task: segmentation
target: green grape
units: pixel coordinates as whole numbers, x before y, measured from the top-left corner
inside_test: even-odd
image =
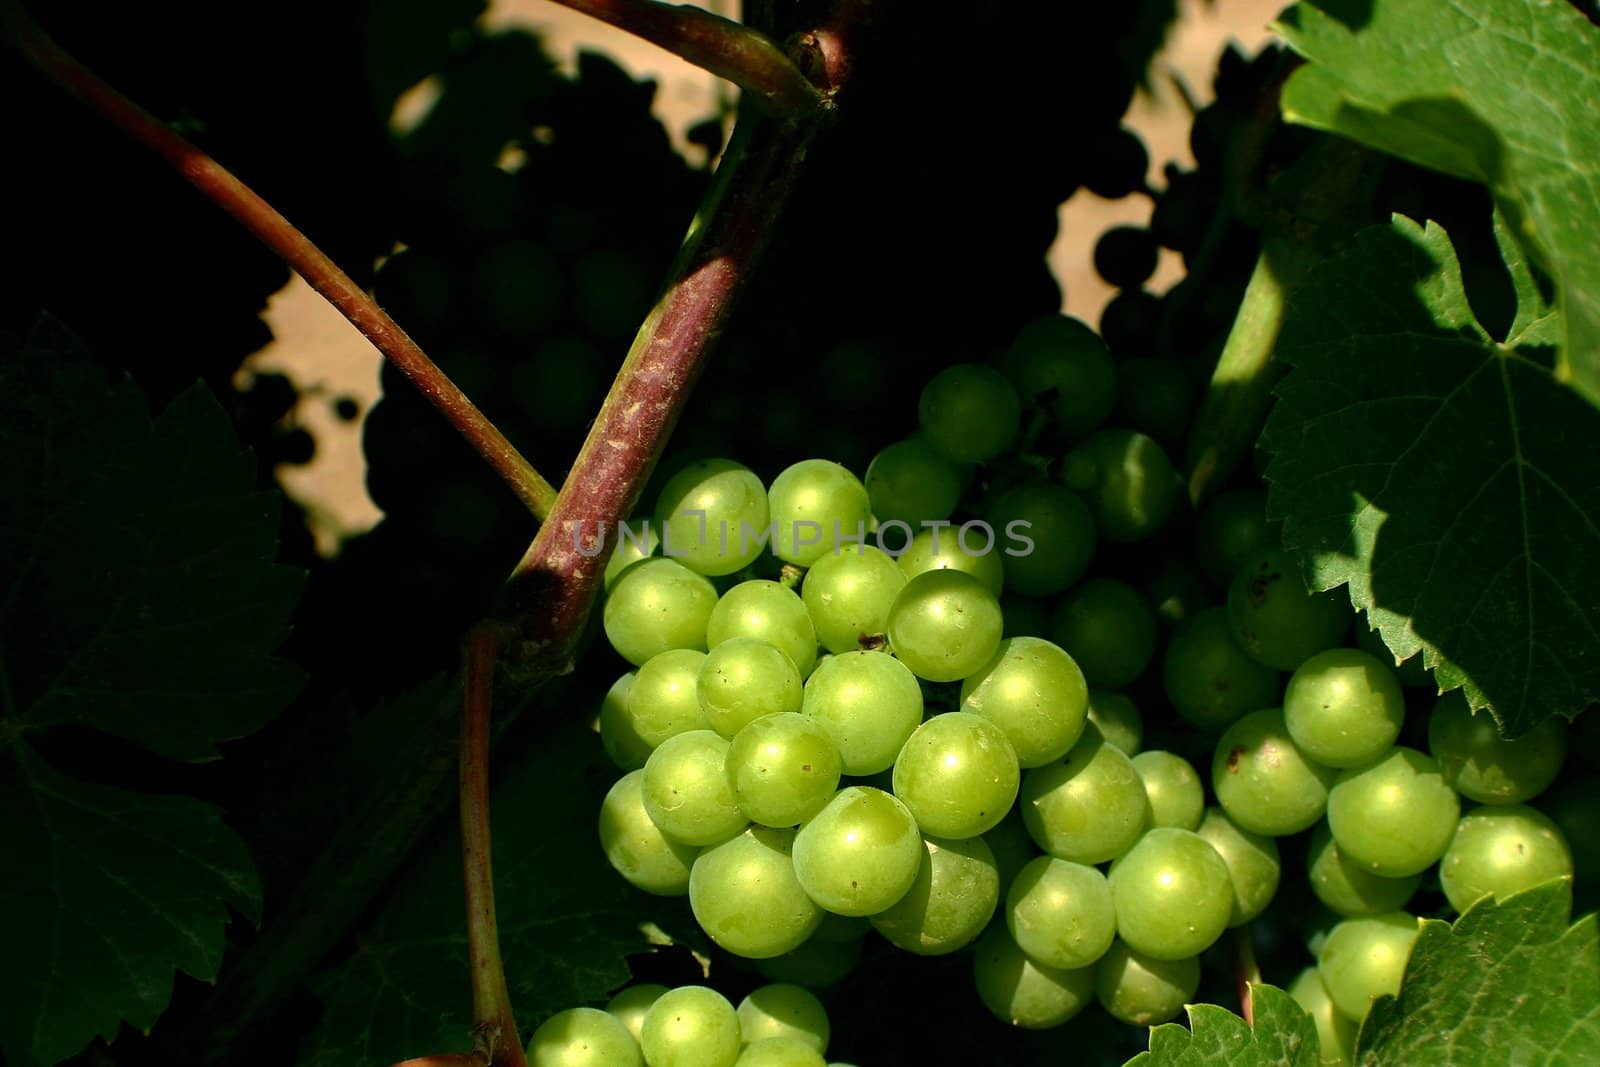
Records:
[[[1205,811],[1204,788],[1198,774],[1190,763],[1174,753],[1153,749],[1133,756],[1132,763],[1143,784],[1149,806],[1151,828],[1172,827],[1193,831],[1199,827]]]
[[[1085,323],[1067,316],[1053,315],[1028,323],[999,362],[1001,371],[1013,382],[1024,406],[1042,405],[1052,414],[1065,435],[1076,438],[1096,428],[1110,415],[1116,400],[1116,377],[1111,355],[1100,337]]]
[[[617,579],[607,597],[603,609],[603,629],[616,652],[638,667],[659,653],[673,649],[706,649],[707,626],[717,601],[716,590],[706,578],[691,571],[672,559],[646,559],[630,567]]]
[[[1204,610],[1177,626],[1167,647],[1163,663],[1164,690],[1177,714],[1194,725],[1211,730],[1223,730],[1248,711],[1273,704],[1279,697],[1279,673],[1253,660],[1234,640],[1224,609],[1215,607]]]
[[[597,722],[603,747],[614,764],[625,772],[643,767],[653,746],[642,738],[635,729],[627,710],[627,697],[636,679],[636,672],[630,671],[620,676],[612,685],[603,699]]]
[[[643,803],[650,818],[666,836],[682,844],[702,846],[724,841],[742,829],[747,821],[737,804],[723,767],[730,742],[710,730],[694,730],[669,738],[652,753],[642,773]]]
[[[1143,673],[1154,653],[1157,635],[1155,616],[1139,592],[1124,582],[1108,579],[1095,579],[1076,588],[1061,601],[1052,620],[1052,637],[1078,665],[1089,683],[1098,687],[1122,687],[1134,681]]]
[[[1418,931],[1416,917],[1402,911],[1393,911],[1373,916],[1345,919],[1332,928],[1318,956],[1318,969],[1329,997],[1342,1015],[1358,1024],[1365,1018],[1373,999],[1383,994],[1397,995]]]
[[[1298,747],[1310,758],[1326,766],[1344,768],[1365,763],[1383,754],[1397,739],[1405,717],[1404,699],[1394,674],[1381,661],[1354,649],[1334,648],[1313,654],[1294,671],[1285,690],[1283,706],[1287,729]]]
[[[992,828],[1003,818],[1016,799],[1021,775],[1016,756],[1003,731],[989,720],[967,712],[957,711],[934,716],[919,726],[904,745],[893,767],[893,790],[927,834],[958,839],[974,837]]]
[[[714,649],[725,642],[741,637],[758,638],[782,650],[790,659],[803,678],[811,673],[817,658],[817,635],[806,605],[796,593],[777,582],[768,580],[751,580],[737,584],[722,595],[709,615],[706,630],[707,647]]]
[[[829,912],[824,912],[823,922],[813,935],[813,939],[834,942],[858,941],[872,931],[872,924],[868,917],[856,917],[842,916]]]
[[[1081,443],[1068,462],[1092,462],[1096,478],[1086,494],[1101,535],[1112,542],[1134,542],[1150,537],[1164,526],[1177,501],[1178,475],[1160,445],[1146,435],[1123,429],[1108,429],[1097,432]]]
[[[873,513],[880,522],[900,522],[916,528],[921,522],[947,519],[956,508],[963,489],[962,471],[941,457],[921,437],[912,437],[887,446],[872,459],[865,476],[865,485]]]
[[[841,773],[840,755],[826,727],[816,719],[792,711],[755,719],[733,737],[724,765],[738,805],[750,820],[771,827],[795,826],[819,812],[836,791]]]
[[[1036,844],[1027,829],[1020,808],[1013,807],[1002,821],[983,837],[993,853],[1000,879],[999,888],[1002,894],[1007,890],[1023,867],[1039,854]]]
[[[766,716],[797,711],[802,705],[803,685],[799,671],[786,653],[763,640],[753,637],[737,637],[716,645],[705,658],[697,679],[696,691],[703,723],[729,741],[749,724]]]
[[[696,849],[667,837],[656,825],[646,810],[643,793],[643,769],[629,772],[614,784],[602,802],[599,818],[599,834],[603,851],[614,869],[635,887],[658,896],[679,896],[688,891],[691,868],[696,856]]]
[[[657,506],[663,553],[698,573],[713,576],[728,575],[752,563],[760,554],[763,546],[759,538],[769,523],[769,506],[766,488],[750,469],[728,459],[702,459],[684,466],[663,487]]]
[[[1181,444],[1194,410],[1195,382],[1182,362],[1172,359],[1134,358],[1118,361],[1117,368],[1120,416],[1130,426],[1164,442]]]
[[[698,680],[707,656],[704,652],[691,649],[674,649],[656,654],[640,668],[626,700],[626,719],[631,732],[651,750],[670,737],[694,729],[706,729],[708,724],[698,696]]]
[[[1175,1018],[1195,996],[1201,979],[1200,961],[1197,957],[1175,960],[1158,959],[1141,954],[1119,939],[1111,947],[1096,967],[1096,992],[1100,1005],[1113,1017],[1129,1025],[1152,1026]]]
[[[1161,624],[1175,626],[1195,616],[1210,606],[1210,593],[1204,579],[1192,565],[1182,559],[1168,558],[1160,561],[1155,571],[1142,585],[1143,595]]]
[[[739,1018],[732,1004],[719,993],[705,986],[689,985],[670,990],[658,999],[645,1016],[640,1044],[649,1067],[734,1067],[741,1049]]]
[[[1007,585],[1012,591],[1031,596],[1050,596],[1061,592],[1080,579],[1094,557],[1098,536],[1092,513],[1077,493],[1047,482],[1024,482],[1000,493],[986,508],[985,518],[1004,547],[997,552]]]
[[[1006,923],[1012,938],[1029,958],[1052,967],[1071,969],[1091,966],[1107,952],[1116,937],[1116,915],[1108,880],[1097,868],[1048,857],[1038,857],[1024,866],[1010,886],[1006,900]]]
[[[821,1053],[805,1042],[792,1037],[774,1037],[760,1040],[745,1046],[734,1067],[827,1067],[826,1061]]]
[[[1007,638],[1018,637],[1047,638],[1051,613],[1049,602],[1041,598],[1022,596],[1009,593],[1002,596],[1001,601],[1003,617],[1003,636]]]
[[[801,712],[818,720],[827,728],[839,751],[845,775],[870,776],[890,769],[902,746],[923,719],[923,699],[920,684],[907,666],[885,652],[867,650],[828,657],[805,683]]]
[[[471,285],[481,323],[519,334],[534,334],[548,328],[564,304],[563,285],[564,273],[559,262],[547,248],[527,240],[517,239],[500,243],[486,250],[473,267]]]
[[[1260,488],[1240,488],[1219,494],[1200,514],[1195,529],[1195,555],[1206,575],[1219,587],[1226,588],[1244,563],[1260,550],[1278,547],[1281,536],[1278,524],[1269,522],[1266,517],[1267,492]]]
[[[579,1007],[560,1012],[546,1020],[533,1034],[527,1050],[530,1067],[643,1067],[644,1063],[637,1041],[620,1020],[604,1011],[587,1007]]]
[[[1025,1029],[1047,1029],[1061,1025],[1077,1015],[1093,1001],[1096,971],[1091,967],[1070,970],[1051,967],[1028,957],[1013,941],[1004,924],[994,923],[979,939],[974,956],[974,978],[979,997],[994,1016],[1003,1021]]]
[[[1108,879],[1115,907],[1117,935],[1131,947],[1148,956],[1171,960],[1192,957],[1212,945],[1228,926],[1234,903],[1233,885],[1227,864],[1207,840],[1190,831],[1173,828],[1151,829],[1112,866]]]
[[[1281,874],[1281,862],[1277,845],[1273,838],[1249,832],[1237,826],[1220,807],[1208,807],[1196,832],[1212,846],[1222,858],[1228,870],[1233,889],[1233,904],[1228,923],[1229,928],[1239,926],[1252,920],[1264,912],[1276,894]]]
[[[637,1042],[641,1038],[643,1021],[649,1009],[659,997],[668,991],[669,987],[660,984],[642,983],[624,989],[611,999],[604,1010],[619,1019]]]
[[[1005,573],[1001,555],[990,545],[988,551],[976,551],[985,544],[981,539],[969,550],[960,540],[962,527],[951,526],[944,528],[935,527],[918,532],[908,546],[896,559],[899,569],[908,581],[920,574],[935,570],[955,570],[969,574],[978,579],[998,597],[1003,591]]]
[[[1296,746],[1288,732],[1281,709],[1271,708],[1249,713],[1229,728],[1218,742],[1212,764],[1212,786],[1217,799],[1233,821],[1246,830],[1269,836],[1281,836],[1306,830],[1321,818],[1329,803],[1329,790],[1339,772],[1309,760]]]
[[[1541,807],[1557,823],[1567,841],[1583,844],[1573,854],[1575,880],[1580,888],[1600,888],[1600,850],[1590,844],[1600,838],[1600,780],[1590,777],[1569,779],[1541,798]]]
[[[1438,763],[1446,781],[1465,797],[1487,804],[1519,804],[1540,795],[1555,780],[1564,762],[1567,748],[1567,727],[1565,721],[1551,717],[1516,740],[1503,740],[1489,711],[1474,715],[1460,689],[1439,697],[1428,721],[1429,750]]]
[[[1308,878],[1314,893],[1325,906],[1342,916],[1353,917],[1379,914],[1405,908],[1421,883],[1420,873],[1398,878],[1386,878],[1372,873],[1343,855],[1326,826],[1320,825],[1313,830],[1307,856]]]
[[[1486,895],[1501,900],[1545,882],[1574,874],[1572,853],[1558,825],[1543,813],[1522,804],[1479,808],[1463,817],[1441,862],[1440,875],[1443,890],[1452,907],[1461,912]]]
[[[748,958],[770,958],[794,950],[810,936],[822,920],[822,911],[812,902],[795,877],[791,854],[795,830],[751,827],[731,839],[704,850],[693,864],[689,887],[690,904],[697,921],[714,942],[727,951]]]
[[[1143,784],[1129,757],[1105,742],[1097,729],[1088,726],[1079,740],[1061,762],[1030,770],[1023,776],[1019,794],[1023,819],[1031,837],[1048,855],[1083,864],[1099,864],[1123,855],[1139,839],[1148,816],[1148,804]]]
[[[963,680],[960,693],[962,710],[981,716],[997,726],[1009,741],[1022,768],[1039,767],[1062,758],[1082,734],[1087,721],[1089,695],[1083,674],[1070,656],[1057,645],[1038,638],[1016,637],[1002,640],[993,658],[982,669]]]
[[[1020,405],[1016,391],[1005,377],[990,367],[968,363],[949,367],[934,377],[923,389],[918,406],[918,418],[923,438],[937,454],[954,463],[981,463],[994,459],[1009,449],[1016,438],[1020,423]]]
[[[827,460],[814,459],[792,464],[775,478],[768,491],[770,515],[775,530],[771,550],[780,560],[807,568],[824,555],[843,550],[842,545],[853,541],[858,544],[864,541],[871,514],[867,491],[857,477],[843,466]]]
[[[1319,1063],[1325,1067],[1345,1067],[1353,1061],[1357,1026],[1338,1011],[1327,992],[1321,976],[1314,966],[1302,970],[1287,990],[1292,999],[1313,1018],[1318,1038],[1320,1056]]]
[[[1259,662],[1274,669],[1292,671],[1317,652],[1340,645],[1350,624],[1351,608],[1341,592],[1309,592],[1292,558],[1282,550],[1270,548],[1258,551],[1245,561],[1230,584],[1227,600],[1227,616],[1233,635],[1243,649]]]
[[[623,571],[635,563],[653,556],[660,543],[658,529],[647,519],[630,520],[615,532],[616,544],[603,573],[603,589],[608,595]]]
[[[902,949],[919,955],[932,956],[948,954],[966,946],[982,932],[995,911],[1000,892],[1000,877],[994,855],[983,837],[955,840],[924,837],[924,853],[913,885],[895,904],[871,917],[871,923],[888,941]]]
[[[869,787],[853,786],[841,790],[819,813],[799,829],[793,848],[794,868],[802,887],[821,908],[845,916],[868,916],[887,909],[905,895],[916,878],[924,851],[915,819],[905,805],[889,793]]]
[[[1099,730],[1106,743],[1132,757],[1140,752],[1143,735],[1142,717],[1132,699],[1120,692],[1090,689],[1087,722]]]
[[[825,1051],[830,1037],[830,1024],[825,1008],[815,995],[800,986],[786,983],[772,983],[758,988],[747,995],[737,1008],[743,1040],[746,1044],[772,1038],[785,1038],[799,1040],[819,1053]]]
[[[823,988],[839,982],[855,969],[862,955],[863,939],[839,942],[820,941],[814,937],[793,951],[770,959],[754,961],[757,971],[770,981],[795,984],[810,988]]]
[[[1445,781],[1435,761],[1414,749],[1398,746],[1373,762],[1341,772],[1327,799],[1328,825],[1342,854],[1365,869],[1382,877],[1397,878],[1419,873],[1441,858],[1453,837],[1459,817],[1459,797]]]
[[[1437,688],[1432,671],[1425,666],[1422,652],[1418,651],[1402,662],[1396,663],[1395,656],[1387,647],[1379,631],[1367,627],[1359,619],[1354,628],[1356,645],[1361,650],[1390,666],[1400,684],[1406,688],[1425,688],[1437,693]]]
[[[895,655],[920,678],[935,682],[955,682],[977,672],[992,658],[1000,643],[1003,623],[997,597],[977,579],[960,571],[940,570],[923,573],[910,580],[897,597],[890,612],[886,636]]]
[[[894,559],[875,547],[868,546],[859,551],[846,551],[820,558],[805,575],[801,596],[823,647],[834,654],[859,650],[864,639],[882,634],[886,628],[889,610],[907,579]]]

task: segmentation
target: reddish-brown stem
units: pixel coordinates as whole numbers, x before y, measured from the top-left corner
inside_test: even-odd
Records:
[[[554,503],[555,491],[498,429],[375,301],[304,234],[221,164],[177,134],[78,62],[35,24],[16,0],[0,0],[0,31],[36,69],[130,137],[154,153],[281,258],[358,329],[424,395],[490,465],[537,518],[546,518]]]
[[[1252,986],[1262,980],[1255,953],[1253,941],[1248,924],[1234,928],[1235,956],[1235,972],[1241,1006],[1241,1013],[1248,1026],[1254,1026]]]

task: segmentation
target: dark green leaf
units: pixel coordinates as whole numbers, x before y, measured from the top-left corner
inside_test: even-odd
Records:
[[[1252,985],[1253,1028],[1239,1016],[1216,1005],[1203,1004],[1188,1006],[1189,1027],[1171,1023],[1151,1028],[1149,1050],[1129,1061],[1128,1067],[1320,1067],[1321,1057],[1315,1025],[1310,1016],[1283,991],[1267,984]]]

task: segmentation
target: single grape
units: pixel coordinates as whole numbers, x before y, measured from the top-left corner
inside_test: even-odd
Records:
[[[993,853],[983,837],[955,840],[924,837],[924,854],[913,886],[893,905],[871,917],[871,924],[891,943],[904,950],[924,956],[946,955],[967,945],[980,934],[993,915],[999,899],[1000,878]]]
[[[614,764],[625,772],[643,767],[653,746],[639,735],[628,713],[627,697],[636,679],[636,672],[630,671],[620,676],[612,685],[603,699],[597,721],[603,748]]]
[[[1518,804],[1538,796],[1556,779],[1565,759],[1567,747],[1566,721],[1551,717],[1516,740],[1503,740],[1489,711],[1474,715],[1460,689],[1439,697],[1428,721],[1429,748],[1447,782],[1465,797],[1487,804]]]
[[[858,650],[864,640],[883,634],[894,599],[906,583],[906,578],[894,559],[875,547],[867,546],[860,551],[845,551],[820,558],[805,575],[802,587],[802,600],[810,616],[820,643],[830,652],[843,653]]]
[[[1178,477],[1169,459],[1159,444],[1146,435],[1125,429],[1107,429],[1096,432],[1080,444],[1073,454],[1094,464],[1095,481],[1087,493],[1089,505],[1102,536],[1112,542],[1134,542],[1150,537],[1164,526],[1177,501]]]
[[[606,599],[603,610],[603,627],[614,650],[638,667],[661,652],[673,649],[706,649],[707,626],[718,597],[710,581],[674,560],[654,558],[640,561],[618,577]]]
[[[1196,616],[1210,606],[1210,593],[1204,579],[1196,568],[1186,561],[1178,558],[1168,558],[1160,561],[1156,568],[1142,584],[1141,591],[1160,623],[1169,626],[1176,626]]]
[[[853,786],[841,790],[819,813],[798,830],[793,850],[795,872],[809,896],[821,907],[840,915],[865,916],[883,911],[903,897],[915,880],[924,852],[916,821],[904,804],[887,792],[869,787]]]
[[[789,953],[769,959],[755,961],[756,970],[769,981],[799,985],[811,989],[824,988],[835,984],[850,974],[860,962],[863,950],[863,938],[846,941],[822,941],[814,937]]]
[[[1142,781],[1128,756],[1105,742],[1097,729],[1089,727],[1063,760],[1026,772],[1019,792],[1024,823],[1035,842],[1047,853],[1060,859],[1086,864],[1100,864],[1124,854],[1139,839],[1148,816],[1148,804]]]
[[[872,931],[872,923],[868,917],[856,916],[843,916],[825,911],[823,921],[813,935],[813,939],[834,942],[859,941]]]
[[[849,469],[830,461],[812,458],[789,466],[774,479],[768,491],[770,517],[774,527],[771,550],[780,560],[807,568],[824,555],[841,550],[846,542],[863,543],[871,516],[867,490]]]
[[[1388,648],[1379,632],[1366,626],[1365,617],[1359,617],[1354,627],[1356,647],[1391,667],[1401,685],[1406,688],[1425,688],[1437,693],[1433,672],[1426,668],[1422,651],[1416,652],[1402,662],[1397,663],[1395,656]]]
[[[611,534],[615,539],[614,549],[603,574],[603,589],[609,595],[620,575],[631,565],[654,555],[660,544],[658,528],[647,519],[630,520]]]
[[[1440,875],[1443,890],[1452,907],[1462,913],[1478,900],[1490,895],[1500,900],[1551,880],[1573,875],[1573,860],[1570,848],[1557,824],[1541,812],[1521,804],[1478,808],[1463,817],[1441,862]]]
[[[1195,410],[1196,383],[1188,366],[1179,360],[1167,358],[1127,358],[1117,363],[1119,421],[1169,446],[1181,443]]]
[[[1051,607],[1048,601],[1042,598],[1017,595],[1013,593],[1006,593],[1001,599],[1003,618],[1003,634],[1004,638],[1025,637],[1045,639],[1048,635]]]
[[[1015,801],[1021,777],[1016,755],[1003,731],[989,720],[967,712],[957,711],[934,716],[919,726],[904,745],[893,767],[893,793],[904,803],[925,833],[956,839],[975,837],[999,823]]]
[[[775,1037],[762,1039],[745,1046],[734,1067],[828,1067],[822,1053],[801,1040],[790,1037]]]
[[[649,1009],[659,997],[670,990],[668,986],[650,983],[641,983],[624,989],[611,999],[604,1010],[619,1019],[637,1042],[641,1038],[643,1021]]]
[[[1126,225],[1119,225],[1106,230],[1095,243],[1092,257],[1095,270],[1109,285],[1118,288],[1140,288],[1155,271],[1158,255],[1157,245],[1148,230]]]
[[[969,537],[970,549],[962,541],[961,527],[929,528],[917,533],[905,551],[896,558],[897,565],[907,580],[932,570],[957,570],[976,577],[998,597],[1003,590],[1005,573],[1001,554],[982,536]]]
[[[889,770],[902,747],[923,718],[923,699],[919,682],[906,665],[884,652],[867,650],[828,657],[805,683],[801,712],[825,725],[839,750],[844,774],[861,777]]]
[[[1384,753],[1397,739],[1405,717],[1404,698],[1394,674],[1381,661],[1354,649],[1335,648],[1313,654],[1294,671],[1287,686],[1283,703],[1286,725],[1297,746],[1310,758],[1326,766],[1343,768],[1366,763]]]
[[[1581,843],[1573,854],[1575,880],[1580,888],[1591,889],[1600,888],[1600,849],[1590,847],[1590,843],[1600,838],[1600,779],[1586,776],[1570,778],[1541,798],[1540,806],[1561,829],[1566,840]]]
[[[1131,947],[1146,955],[1163,959],[1181,959],[1196,955],[1214,943],[1228,925],[1234,903],[1233,888],[1227,864],[1209,842],[1193,832],[1174,828],[1150,829],[1111,869],[1108,879],[1115,905],[1117,935]]]
[[[1227,617],[1234,636],[1241,647],[1258,662],[1278,670],[1294,670],[1313,654],[1340,645],[1350,623],[1351,608],[1341,592],[1309,592],[1292,558],[1280,549],[1268,548],[1251,555],[1239,569],[1228,589]]]
[[[993,853],[1000,878],[1000,893],[1004,894],[1022,868],[1039,854],[1038,847],[1029,833],[1019,808],[1013,807],[1004,819],[983,837]]]
[[[1225,589],[1245,562],[1261,550],[1277,547],[1282,539],[1278,524],[1269,522],[1266,517],[1267,493],[1263,488],[1237,488],[1220,494],[1201,511],[1195,530],[1195,555],[1206,575],[1219,587]]]
[[[791,855],[795,831],[751,826],[738,835],[703,851],[694,863],[689,886],[690,903],[696,919],[710,938],[725,950],[747,958],[771,958],[795,949],[815,931],[824,914],[803,890],[795,876]]]
[[[648,1067],[733,1067],[739,1056],[741,1045],[739,1018],[732,1004],[719,993],[705,986],[689,985],[673,989],[662,995],[645,1015],[640,1042]]]
[[[1079,666],[1090,685],[1111,688],[1125,686],[1140,677],[1154,653],[1157,633],[1154,615],[1140,593],[1128,584],[1112,579],[1095,579],[1076,588],[1061,601],[1052,620],[1052,637]]]
[[[1317,898],[1332,911],[1347,917],[1373,915],[1402,909],[1411,899],[1422,881],[1420,873],[1396,878],[1386,878],[1372,873],[1343,855],[1326,825],[1320,825],[1313,830],[1307,855],[1308,879]]]
[[[994,459],[1011,447],[1020,426],[1020,406],[1016,391],[1005,377],[990,367],[967,363],[949,367],[934,377],[923,389],[918,406],[919,423],[923,438],[936,453],[953,463],[981,463]]]
[[[1220,807],[1208,807],[1196,832],[1214,848],[1226,863],[1233,889],[1233,905],[1228,922],[1229,927],[1241,926],[1263,913],[1276,894],[1281,874],[1281,862],[1277,845],[1273,838],[1249,832],[1237,826]]]
[[[1338,1011],[1328,994],[1320,974],[1315,967],[1304,968],[1288,988],[1289,996],[1313,1018],[1319,1042],[1320,1064],[1324,1067],[1345,1067],[1353,1061],[1357,1027],[1353,1022]]]
[[[1107,952],[1116,936],[1116,916],[1109,883],[1098,868],[1042,856],[1025,865],[1010,886],[1006,900],[1006,925],[1014,941],[1030,958],[1050,966],[1067,969],[1088,967]]]
[[[1001,371],[1013,382],[1024,406],[1042,406],[1053,415],[1065,436],[1077,438],[1101,425],[1112,411],[1116,395],[1115,369],[1109,352],[1100,337],[1085,323],[1063,315],[1049,315],[1026,324],[999,363]]]
[[[730,743],[711,730],[695,730],[671,737],[654,751],[642,772],[643,802],[651,820],[668,837],[683,844],[702,846],[722,841],[736,834],[748,821],[738,807],[723,767]]]
[[[1092,967],[1069,970],[1051,967],[1029,958],[1014,942],[1003,924],[994,923],[979,940],[974,956],[974,978],[979,997],[992,1014],[1000,1020],[1025,1029],[1046,1029],[1061,1025],[1080,1013],[1094,999],[1095,971]]]
[[[1198,828],[1205,813],[1204,788],[1198,774],[1188,761],[1173,753],[1159,750],[1151,750],[1132,756],[1132,763],[1143,784],[1149,805],[1150,828],[1173,827],[1192,831]]]
[[[1318,969],[1329,997],[1342,1015],[1358,1024],[1365,1018],[1373,999],[1381,995],[1398,993],[1403,975],[1418,933],[1416,917],[1402,911],[1394,911],[1373,916],[1347,919],[1337,924],[1329,934],[1318,956]]]
[[[926,572],[909,581],[891,608],[887,630],[890,646],[897,657],[919,677],[934,682],[955,682],[979,671],[993,656],[1000,643],[1003,623],[997,598],[978,580],[960,571],[942,570]]]
[[[801,597],[778,582],[760,579],[742,582],[728,590],[716,603],[708,618],[706,633],[707,647],[714,649],[725,642],[741,637],[758,638],[782,650],[790,659],[803,678],[809,675],[815,664],[817,653],[817,635],[809,613]]]
[[[605,1011],[587,1007],[578,1007],[557,1013],[539,1026],[530,1040],[527,1051],[530,1067],[643,1067],[644,1061],[637,1041],[620,1020]]]
[[[1140,752],[1143,735],[1142,718],[1133,700],[1121,692],[1091,689],[1089,693],[1088,723],[1098,729],[1106,743],[1132,757]]]
[[[1148,153],[1139,135],[1128,127],[1123,126],[1104,135],[1091,145],[1084,161],[1086,168],[1083,178],[1083,186],[1097,196],[1112,200],[1124,198],[1145,187],[1149,161]]]
[[[1233,821],[1246,830],[1270,836],[1281,836],[1305,830],[1321,818],[1329,803],[1329,791],[1339,772],[1309,760],[1294,743],[1286,727],[1282,710],[1272,707],[1247,714],[1224,733],[1216,748],[1212,764],[1212,786],[1217,799]]]
[[[1089,693],[1082,673],[1068,653],[1049,641],[1028,637],[1003,639],[992,659],[979,671],[963,680],[960,693],[962,710],[979,715],[996,725],[1009,741],[1022,768],[1039,767],[1062,758],[1082,734],[1088,715]]]
[[[717,576],[730,574],[750,564],[759,556],[763,547],[759,537],[769,524],[768,492],[758,476],[742,465],[727,459],[702,459],[686,465],[664,485],[655,511],[660,525],[663,554],[704,575]]]
[[[703,724],[730,741],[749,724],[763,717],[800,710],[803,697],[803,685],[799,671],[786,653],[763,640],[752,637],[737,637],[719,644],[705,657],[697,678],[696,693]]]
[[[599,834],[603,851],[614,869],[636,888],[658,895],[677,896],[688,892],[690,873],[697,849],[669,838],[656,825],[646,810],[643,793],[643,769],[629,772],[614,784],[602,802],[599,818]]]
[[[840,755],[826,727],[818,720],[798,713],[788,712],[755,719],[739,731],[732,740],[724,766],[740,809],[753,821],[771,827],[796,826],[821,810],[837,789],[841,771]]]
[[[626,700],[626,720],[631,730],[651,751],[668,738],[690,730],[708,728],[708,723],[699,700],[697,687],[702,667],[707,659],[706,653],[691,649],[675,649],[656,654],[640,668]]]
[[[867,470],[865,481],[872,512],[880,522],[903,522],[914,528],[923,522],[947,519],[955,509],[963,489],[962,474],[958,467],[943,458],[920,437],[912,437],[887,446],[874,457]]]
[[[1223,730],[1245,713],[1277,702],[1279,690],[1279,673],[1253,660],[1235,641],[1223,608],[1209,608],[1180,624],[1173,633],[1163,660],[1163,681],[1166,694],[1178,715],[1197,726],[1212,730]]]
[[[1413,749],[1398,746],[1369,764],[1342,771],[1327,797],[1328,826],[1343,855],[1370,872],[1384,877],[1397,878],[1419,873],[1441,858],[1453,837],[1460,814],[1458,796],[1445,781],[1433,759]]]
[[[1175,1018],[1193,998],[1198,989],[1201,975],[1200,961],[1197,957],[1175,960],[1159,959],[1141,954],[1119,939],[1109,949],[1096,968],[1096,992],[1100,1003],[1111,1016],[1129,1025],[1152,1026]]]
[[[1047,482],[1029,481],[1007,489],[991,501],[984,516],[1002,546],[996,553],[1003,570],[1005,582],[1012,591],[1031,596],[1051,596],[1068,588],[1081,577],[1094,557],[1098,536],[1091,510],[1076,493]]]

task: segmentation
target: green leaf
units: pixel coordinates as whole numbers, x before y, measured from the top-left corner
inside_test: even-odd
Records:
[[[1555,279],[1566,324],[1554,376],[1600,404],[1600,257],[1594,254],[1594,235],[1600,231],[1600,125],[1594,118],[1600,95],[1600,32],[1573,5],[1555,0],[1381,0],[1312,0],[1286,11],[1277,27],[1293,49],[1310,61],[1285,86],[1281,105],[1286,119],[1340,134],[1421,165],[1487,184],[1532,259]]]
[[[1498,902],[1488,897],[1451,923],[1424,919],[1398,998],[1378,999],[1359,1034],[1357,1056],[1362,1065],[1406,1064],[1410,1067],[1477,1067],[1489,1063],[1548,1065],[1600,1063],[1600,939],[1594,913],[1568,927],[1571,905],[1571,879],[1559,879]]]
[[[1253,1028],[1236,1014],[1212,1004],[1191,1005],[1186,1009],[1190,1024],[1188,1028],[1173,1022],[1151,1028],[1149,1050],[1129,1061],[1126,1067],[1317,1067],[1322,1062],[1314,1021],[1287,993],[1270,985],[1252,984]]]
[[[123,1021],[147,1030],[167,1005],[176,968],[209,980],[220,962],[228,905],[256,919],[260,885],[244,844],[206,803],[90,785],[48,765],[33,747],[30,736],[64,724],[111,733],[172,759],[214,759],[216,742],[250,733],[282,709],[301,681],[294,667],[271,657],[302,585],[301,573],[275,564],[278,496],[256,491],[254,461],[240,449],[218,404],[202,386],[187,392],[154,422],[132,384],[109,381],[60,327],[46,318],[0,369],[0,600],[0,806],[0,855],[15,857],[0,888],[0,1003],[0,1050],[12,1064],[53,1063],[79,1050],[97,1035],[110,1039]]]
[[[1593,462],[1593,442],[1600,439],[1600,413],[1556,380],[1542,336],[1548,321],[1524,285],[1516,335],[1498,345],[1473,317],[1450,242],[1442,230],[1397,218],[1389,227],[1372,227],[1312,274],[1287,313],[1277,357],[1290,366],[1261,442],[1269,452],[1270,511],[1284,520],[1284,541],[1307,565],[1312,585],[1323,590],[1347,583],[1353,604],[1367,613],[1400,660],[1421,650],[1442,691],[1462,687],[1473,707],[1490,707],[1508,736],[1518,736],[1552,715],[1574,716],[1600,695],[1600,570],[1600,465]]]

